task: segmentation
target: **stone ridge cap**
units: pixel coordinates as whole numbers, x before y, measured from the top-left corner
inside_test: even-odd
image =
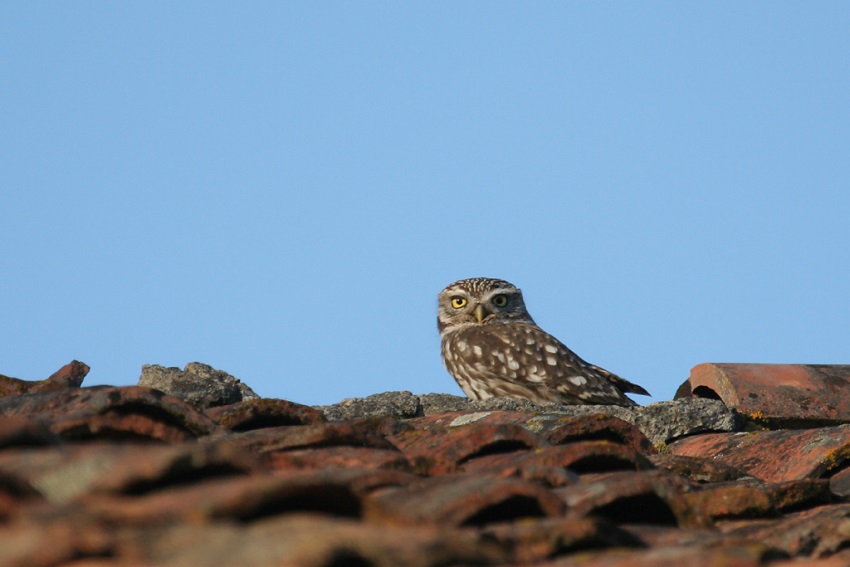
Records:
[[[539,415],[569,416],[574,417],[602,414],[618,418],[639,428],[653,444],[664,444],[680,438],[698,433],[740,431],[744,425],[741,416],[729,409],[721,401],[696,398],[657,402],[644,406],[627,407],[606,405],[565,405],[561,404],[537,405],[524,400],[500,399],[477,401],[462,397],[445,394],[413,394],[407,390],[376,394],[363,398],[350,398],[329,406],[314,406],[330,421],[342,421],[366,417],[379,417],[386,416],[403,419],[409,419],[451,412],[492,412],[501,411],[533,413]]]

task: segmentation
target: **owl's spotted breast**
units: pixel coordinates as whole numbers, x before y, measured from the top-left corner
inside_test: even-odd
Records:
[[[449,372],[468,396],[474,399],[485,399],[493,397],[508,397],[526,399],[538,403],[635,405],[623,392],[647,394],[644,389],[582,359],[559,341],[538,327],[526,310],[520,290],[504,280],[474,278],[453,283],[439,295],[438,325],[441,332],[443,360]]]

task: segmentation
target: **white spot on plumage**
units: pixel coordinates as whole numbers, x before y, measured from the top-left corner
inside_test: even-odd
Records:
[[[479,357],[482,356],[483,352],[480,346],[478,345],[473,345],[472,349],[473,349],[474,354]]]
[[[493,353],[492,354],[498,358],[500,362],[504,363],[506,362],[506,358],[504,353],[497,351],[493,351]]]
[[[467,351],[469,347],[467,343],[466,342],[461,340],[462,341],[458,341],[457,345],[459,350],[463,351]]]
[[[577,386],[582,386],[586,384],[587,384],[587,379],[583,376],[578,375],[574,376],[571,376],[566,379]]]
[[[512,370],[517,370],[520,368],[520,364],[513,358],[510,358],[507,362],[508,367]]]
[[[526,375],[527,380],[532,381],[530,382],[540,383],[545,381],[547,376],[538,374],[536,372],[534,373],[530,373]]]
[[[552,366],[556,366],[557,364],[557,360],[556,358],[551,356],[547,356],[546,359],[548,365]]]
[[[558,348],[556,346],[549,344],[548,344],[544,347],[546,351],[550,353],[555,354],[558,352]]]

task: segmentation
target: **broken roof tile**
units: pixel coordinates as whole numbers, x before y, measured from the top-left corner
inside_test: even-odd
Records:
[[[677,398],[692,396],[720,399],[729,407],[764,423],[780,423],[788,425],[804,423],[850,422],[850,399],[845,394],[850,386],[850,365],[739,364],[717,364],[705,363],[694,367],[689,377],[676,394]]]
[[[31,392],[42,392],[67,388],[78,388],[91,368],[84,363],[74,360],[61,368],[45,380],[31,381],[0,375],[0,396],[18,395]]]

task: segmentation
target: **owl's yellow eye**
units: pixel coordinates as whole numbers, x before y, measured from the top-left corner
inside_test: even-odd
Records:
[[[497,307],[505,307],[507,303],[507,297],[504,295],[497,295],[492,298],[492,303]]]
[[[451,298],[451,304],[453,308],[458,309],[462,308],[467,305],[467,299],[463,297],[457,296]]]

